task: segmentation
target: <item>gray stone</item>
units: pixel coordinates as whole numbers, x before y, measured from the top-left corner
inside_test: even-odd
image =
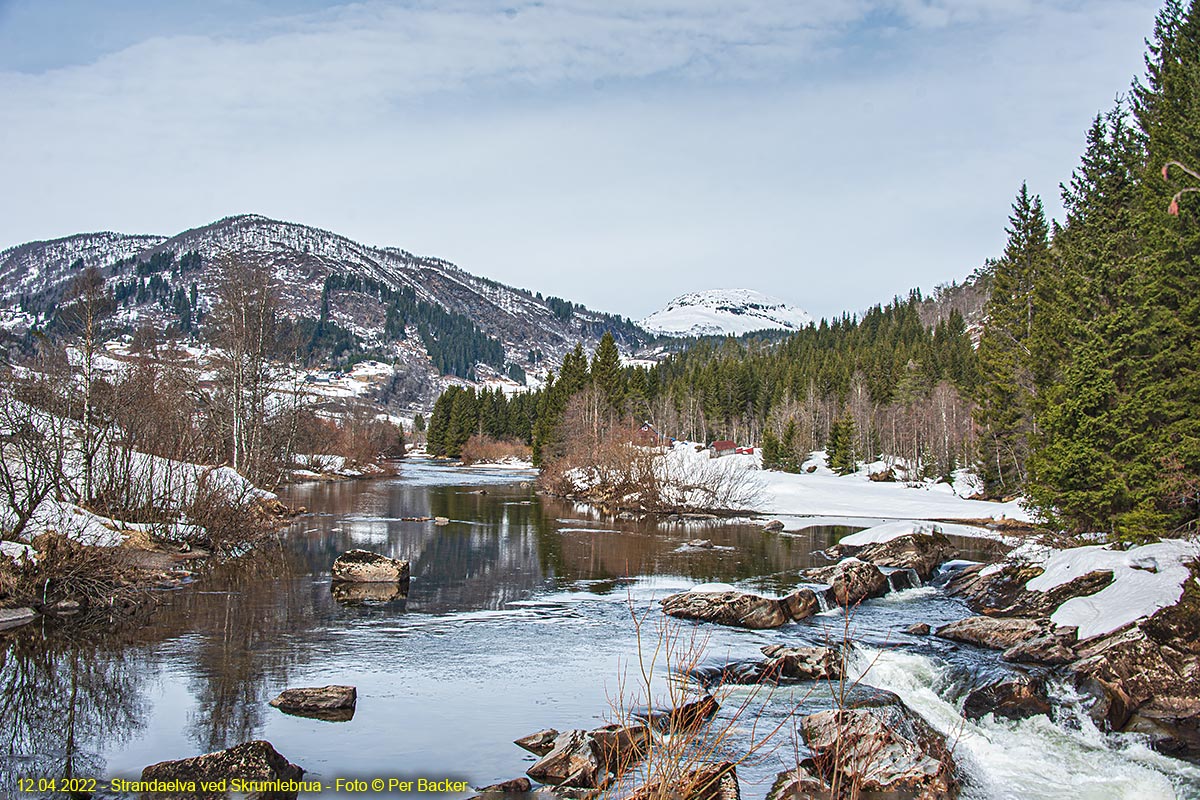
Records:
[[[346,721],[352,718],[356,707],[357,694],[355,686],[337,685],[329,685],[321,687],[288,688],[270,701],[270,705],[292,715],[323,719],[329,721]]]
[[[342,582],[389,583],[393,584],[406,583],[409,579],[409,562],[359,549],[344,553],[336,559],[332,566],[333,581]]]

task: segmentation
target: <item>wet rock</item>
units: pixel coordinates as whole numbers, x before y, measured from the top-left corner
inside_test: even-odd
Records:
[[[331,592],[334,600],[340,604],[350,606],[380,604],[406,600],[407,596],[407,584],[379,582],[362,583],[336,582],[331,585]]]
[[[913,570],[923,583],[929,581],[939,565],[958,557],[958,551],[944,534],[939,532],[930,534],[912,534],[901,536],[886,542],[866,545],[855,554],[858,559],[883,567],[890,567]]]
[[[1200,752],[1200,716],[1197,712],[1197,698],[1164,697],[1151,699],[1137,709],[1122,728],[1122,732],[1143,734],[1149,737],[1152,748],[1162,753],[1181,758],[1195,759]]]
[[[653,781],[637,788],[629,795],[628,800],[649,800],[666,797],[676,800],[740,800],[740,791],[735,765],[729,762],[722,762],[702,765],[669,780],[668,785],[664,786],[662,781]]]
[[[240,778],[246,780],[300,780],[304,773],[302,768],[290,762],[275,750],[269,742],[262,740],[246,742],[224,750],[184,759],[160,762],[144,768],[141,774],[141,780],[213,781],[223,779]]]
[[[623,774],[638,763],[645,755],[651,744],[652,738],[650,730],[646,725],[623,726],[614,724],[590,731],[592,750],[603,771],[611,775],[618,776]]]
[[[662,601],[663,612],[668,615],[688,619],[693,619],[731,626],[755,629],[776,628],[794,620],[804,619],[819,610],[819,601],[810,589],[801,589],[784,598],[778,599],[736,591],[708,592],[686,592],[669,596]]]
[[[906,628],[904,632],[907,634],[917,636],[928,636],[931,632],[931,626],[926,623],[916,623]]]
[[[840,655],[838,649],[819,646],[801,646],[767,645],[761,649],[767,657],[763,660],[750,660],[730,662],[718,665],[700,665],[689,670],[688,675],[702,685],[710,687],[723,684],[750,685],[762,683],[775,684],[788,684],[817,680],[838,680],[843,673]]]
[[[588,731],[575,729],[563,732],[556,737],[551,750],[527,770],[527,776],[540,783],[558,786],[570,781],[569,786],[592,788],[598,786],[601,770],[601,765],[592,747],[592,741]]]
[[[1099,729],[1106,731],[1120,731],[1130,719],[1134,703],[1124,690],[1120,682],[1112,682],[1081,673],[1075,673],[1075,688],[1090,699],[1088,706],[1088,714]]]
[[[1044,680],[1029,675],[1016,675],[973,689],[964,700],[963,714],[966,718],[976,720],[991,712],[994,716],[1017,720],[1049,713],[1051,709]]]
[[[784,530],[784,523],[776,518],[767,522],[763,526],[763,530],[769,532],[776,532]]]
[[[16,608],[0,609],[0,630],[2,630],[18,627],[33,621],[37,615],[31,608],[25,607]]]
[[[334,582],[390,583],[394,584],[407,582],[409,578],[409,563],[365,550],[357,549],[344,553],[335,560],[332,567],[332,574]]]
[[[513,741],[516,745],[539,756],[544,756],[554,749],[554,743],[560,733],[555,729],[547,729],[523,737]]]
[[[655,728],[664,732],[687,730],[702,724],[716,714],[720,707],[718,701],[710,695],[706,695],[698,700],[666,709],[648,709],[644,707],[633,712],[634,716],[647,722]]]
[[[922,584],[922,580],[915,570],[904,568],[893,568],[884,573],[887,580],[889,592],[897,592],[915,588],[919,588]]]
[[[346,721],[352,719],[356,706],[357,694],[355,686],[329,685],[322,687],[288,688],[268,703],[288,714],[332,721]]]
[[[1068,664],[1075,660],[1076,654],[1073,645],[1077,628],[1060,628],[1030,640],[1018,644],[1006,649],[1002,655],[1003,660],[1011,662],[1026,662],[1056,665]]]
[[[479,787],[475,790],[484,795],[507,794],[522,794],[527,793],[533,788],[529,778],[521,777],[483,787]]]
[[[693,539],[684,543],[684,547],[692,549],[704,549],[711,550],[714,546],[712,540],[702,539]]]
[[[827,573],[826,581],[830,586],[829,594],[832,601],[840,606],[846,607],[856,605],[866,599],[881,596],[888,592],[889,586],[886,576],[874,565],[854,558],[848,558],[831,567],[821,570]]]
[[[441,516],[434,516],[434,524],[438,526],[443,526],[448,525],[450,521],[449,518]]]
[[[1025,588],[1027,582],[1041,574],[1043,570],[1040,566],[1008,564],[998,570],[992,569],[987,565],[973,565],[960,570],[946,585],[947,594],[962,597],[973,608],[989,615],[1004,616],[1048,616],[1069,598],[1094,594],[1112,583],[1112,571],[1095,571],[1078,577],[1047,592],[1032,591]]]
[[[763,646],[761,650],[768,660],[764,666],[764,675],[773,677],[779,682],[797,682],[817,680],[839,680],[843,675],[841,654],[838,649],[824,646],[786,646],[777,644]]]
[[[988,648],[1005,650],[1042,635],[1048,628],[1048,623],[1029,619],[1017,618],[999,618],[983,616],[976,616],[950,623],[937,629],[936,633],[938,637]]]
[[[829,783],[835,773],[842,775],[846,785],[853,786],[865,795],[871,792],[887,793],[890,798],[958,798],[959,786],[954,776],[955,766],[945,738],[898,699],[860,708],[822,711],[805,717],[800,726],[811,755],[810,774]]]

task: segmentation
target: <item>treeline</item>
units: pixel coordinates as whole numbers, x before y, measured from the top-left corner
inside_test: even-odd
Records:
[[[1126,537],[1195,531],[1200,513],[1200,239],[1200,207],[1195,194],[1200,151],[1200,5],[1170,0],[1159,14],[1146,57],[1146,74],[1110,112],[1097,116],[1087,134],[1086,151],[1061,195],[1067,212],[1065,224],[1048,226],[1040,199],[1023,187],[1014,205],[1005,257],[995,264],[987,327],[978,351],[984,378],[980,388],[981,468],[993,493],[1026,492],[1053,521],[1072,530],[1102,530]]]
[[[433,455],[457,458],[462,456],[464,447],[472,436],[485,436],[494,440],[515,440],[527,445],[531,444],[538,394],[521,393],[508,397],[501,390],[477,389],[470,387],[450,386],[438,397],[428,423],[426,443],[427,451]]]

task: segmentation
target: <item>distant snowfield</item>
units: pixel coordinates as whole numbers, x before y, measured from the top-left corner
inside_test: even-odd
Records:
[[[782,300],[749,289],[715,289],[684,294],[674,299],[663,309],[643,319],[639,324],[645,329],[653,333],[681,336],[736,335],[769,329],[800,330],[814,321],[809,313]]]
[[[754,472],[746,478],[759,484],[758,497],[752,510],[765,514],[781,515],[878,518],[897,520],[1001,520],[1032,521],[1032,515],[1017,501],[1002,503],[966,499],[963,495],[975,493],[975,485],[965,473],[958,473],[954,485],[927,481],[916,485],[899,482],[874,482],[869,479],[867,466],[852,475],[839,476],[827,467],[825,452],[817,451],[803,467],[815,467],[814,472],[797,474],[761,470],[761,454],[724,456],[712,462],[727,470],[744,470]],[[709,459],[706,452],[697,453],[691,443],[679,443],[666,455],[684,469],[690,464],[698,468]]]

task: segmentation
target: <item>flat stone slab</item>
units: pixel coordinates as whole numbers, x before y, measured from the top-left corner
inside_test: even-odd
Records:
[[[357,694],[355,686],[337,685],[330,685],[322,687],[289,688],[270,701],[270,705],[288,714],[332,721],[346,721],[352,718],[356,705]]]

